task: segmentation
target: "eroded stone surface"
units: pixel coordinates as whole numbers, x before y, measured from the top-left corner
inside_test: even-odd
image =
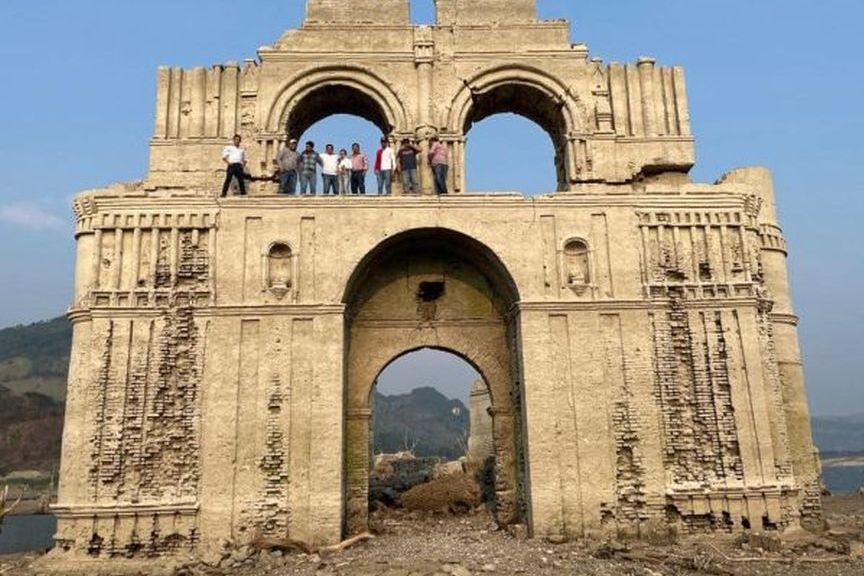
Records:
[[[589,60],[584,46],[570,44],[565,22],[537,22],[532,0],[501,0],[497,19],[466,0],[440,1],[438,26],[416,28],[407,23],[407,0],[355,0],[342,12],[327,0],[310,0],[308,20],[244,66],[161,70],[150,172],[145,182],[83,193],[75,200],[77,251],[73,342],[59,499],[56,559],[218,558],[259,538],[286,538],[315,548],[368,528],[370,392],[381,369],[400,355],[425,346],[450,350],[477,367],[489,391],[496,521],[556,541],[600,534],[652,535],[666,531],[774,531],[820,524],[819,473],[811,437],[796,328],[786,274],[786,245],[777,221],[771,174],[759,167],[734,171],[714,185],[693,184],[686,176],[694,156],[682,70],[658,68],[650,58],[625,66]],[[253,184],[251,197],[217,200],[223,169],[218,156],[227,136],[242,133],[256,173],[267,172],[286,134],[296,136],[321,117],[340,112],[360,113],[393,137],[439,135],[453,150],[452,197],[278,198],[271,184]],[[559,192],[541,197],[464,195],[464,138],[473,122],[500,111],[522,113],[548,131],[556,145]],[[322,55],[337,45],[351,58]],[[424,190],[431,188],[428,167],[423,165]]]

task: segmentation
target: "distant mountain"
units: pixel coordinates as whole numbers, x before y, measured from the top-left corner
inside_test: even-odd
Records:
[[[403,395],[385,396],[376,392],[374,400],[374,449],[376,453],[390,453],[412,448],[416,455],[421,457],[438,456],[449,459],[455,459],[464,455],[467,444],[467,435],[470,420],[469,411],[461,401],[448,399],[434,388],[424,387]]]
[[[18,326],[0,330],[0,384],[15,394],[21,395],[31,392],[39,393],[61,402],[65,402],[66,388],[72,333],[71,324],[63,317],[24,326]]]
[[[836,417],[813,417],[812,422],[814,440],[823,456],[834,454],[864,454],[864,414],[850,416]]]
[[[0,384],[0,476],[19,470],[53,471],[59,466],[64,409],[63,404],[49,397],[36,393],[29,392],[22,395],[13,394]]]
[[[54,470],[59,464],[67,377],[71,343],[71,325],[62,317],[48,321],[0,330],[0,476],[16,470],[37,470],[47,472]]]

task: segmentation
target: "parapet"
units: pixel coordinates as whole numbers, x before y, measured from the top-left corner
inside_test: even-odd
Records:
[[[307,6],[306,23],[353,24],[400,25],[410,26],[410,0],[309,0]]]

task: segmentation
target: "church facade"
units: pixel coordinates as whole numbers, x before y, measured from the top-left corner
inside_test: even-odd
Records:
[[[796,325],[787,278],[785,241],[777,219],[771,174],[764,168],[734,169],[713,185],[690,182],[694,158],[684,73],[643,58],[632,64],[605,64],[571,41],[567,22],[538,20],[534,0],[438,0],[434,26],[411,25],[408,0],[308,0],[306,21],[244,63],[160,71],[149,175],[142,181],[82,193],[75,199],[77,255],[74,302],[69,314],[74,330],[58,505],[57,555],[87,558],[217,557],[227,545],[240,546],[262,536],[325,546],[367,529],[371,399],[377,375],[395,358],[425,347],[451,351],[475,366],[488,388],[495,462],[495,517],[502,526],[525,526],[533,536],[567,539],[610,533],[640,535],[669,527],[683,532],[785,529],[820,524],[820,472],[811,434]],[[439,137],[451,150],[450,195],[434,196],[425,154],[421,155],[422,195],[306,197],[278,196],[273,183],[251,183],[249,196],[220,198],[223,146],[236,132],[243,136],[253,173],[268,173],[281,146],[323,118],[344,112],[371,120],[390,139]],[[473,123],[507,111],[532,119],[553,139],[558,187],[547,195],[473,194],[465,188],[465,144]]]

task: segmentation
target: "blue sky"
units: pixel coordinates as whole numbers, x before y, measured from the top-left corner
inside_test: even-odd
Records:
[[[693,173],[694,180],[711,182],[733,167],[766,164],[775,171],[781,218],[792,249],[791,271],[814,414],[864,413],[864,348],[859,327],[864,325],[864,307],[861,303],[864,262],[857,233],[864,214],[864,112],[864,76],[860,73],[861,23],[864,19],[864,2],[856,0],[538,0],[542,18],[569,18],[575,41],[586,41],[595,57],[624,62],[649,54],[665,65],[680,64],[686,67],[693,126],[699,162]],[[4,34],[0,38],[0,58],[6,71],[0,97],[4,174],[0,181],[0,327],[52,317],[64,312],[70,299],[74,246],[71,238],[70,203],[75,191],[143,177],[147,163],[147,142],[152,132],[156,67],[162,64],[194,66],[247,58],[303,19],[302,0],[199,1],[155,0],[9,0],[3,3]],[[477,125],[470,134],[468,186],[475,190],[514,189],[531,193],[554,188],[551,143],[537,127],[522,119],[498,115]],[[310,137],[339,144],[356,136],[372,144],[375,129],[360,119],[331,118],[312,128]],[[432,0],[415,1],[414,16],[418,22],[432,22]],[[426,355],[415,368],[440,364],[434,355]],[[537,170],[501,170],[500,166],[537,166]],[[457,387],[467,392],[466,375]]]

